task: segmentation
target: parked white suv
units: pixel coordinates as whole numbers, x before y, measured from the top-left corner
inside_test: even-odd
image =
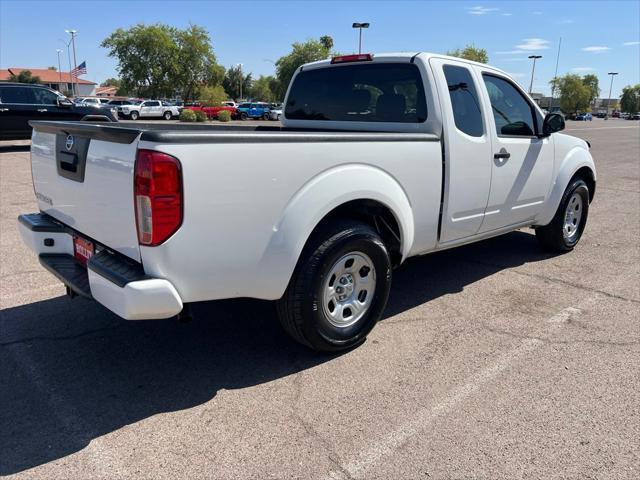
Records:
[[[309,64],[297,70],[287,91],[281,127],[236,128],[193,125],[168,126],[32,121],[32,178],[40,212],[20,216],[20,230],[26,244],[39,256],[41,264],[69,286],[67,291],[94,299],[125,319],[161,319],[180,314],[188,303],[235,297],[250,297],[277,301],[280,320],[285,330],[300,343],[320,351],[341,351],[363,342],[384,311],[391,285],[392,269],[410,257],[448,249],[531,226],[543,248],[564,252],[572,250],[581,238],[595,190],[597,173],[586,141],[561,133],[565,120],[557,114],[543,115],[536,103],[507,73],[487,65],[436,54],[348,55]]]
[[[147,100],[135,105],[123,105],[121,109],[118,113],[126,118],[130,118],[132,120],[136,120],[139,118],[162,118],[169,120],[180,115],[180,109],[176,106],[169,106],[158,100]]]

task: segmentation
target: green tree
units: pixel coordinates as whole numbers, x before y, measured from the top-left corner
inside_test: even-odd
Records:
[[[599,82],[597,75],[593,74],[586,74],[582,79],[583,84],[589,89],[589,104],[593,103],[595,99],[597,99],[600,94]]]
[[[622,111],[632,113],[640,112],[640,83],[633,86],[629,85],[623,88],[621,97],[620,104]]]
[[[169,96],[179,93],[185,98],[196,97],[202,86],[219,84],[222,78],[221,67],[217,64],[208,32],[198,25],[191,25],[183,30],[163,24],[146,25],[138,24],[126,30],[118,29],[102,42],[101,46],[109,50],[109,56],[116,58],[121,81],[120,88],[144,96],[154,97]]]
[[[489,61],[487,50],[480,48],[475,47],[473,44],[467,44],[464,49],[457,49],[447,52],[447,55],[487,64]]]
[[[229,98],[223,87],[220,84],[215,86],[206,86],[201,88],[199,98],[204,105],[211,106],[219,106],[223,102]]]
[[[274,84],[275,78],[272,76],[261,76],[256,80],[254,81],[251,90],[251,95],[253,99],[269,102],[275,102],[277,99],[276,95],[271,89]]]
[[[332,50],[333,46],[333,39],[329,36],[324,35],[318,40],[309,40],[303,43],[296,42],[292,44],[292,51],[288,54],[280,58],[275,62],[277,83],[275,92],[276,98],[283,98],[287,88],[295,72],[302,64],[325,59],[335,54]]]
[[[32,76],[32,72],[29,70],[23,70],[17,75],[11,73],[9,76],[9,82],[30,83],[37,84],[41,83],[40,77],[36,76]]]
[[[176,31],[177,52],[180,63],[180,68],[176,69],[175,83],[180,87],[179,92],[183,97],[188,99],[197,97],[200,89],[204,85],[216,86],[222,82],[218,72],[218,67],[208,32],[203,28],[196,25],[190,24],[188,28]]]
[[[591,88],[583,82],[583,80],[579,75],[571,74],[565,76],[553,79],[550,83],[553,88],[555,85],[555,91],[559,92],[560,106],[563,111],[567,113],[577,113],[588,109],[592,92]]]
[[[233,98],[237,100],[243,97],[248,97],[251,93],[252,84],[253,82],[251,73],[245,75],[242,71],[240,66],[234,66],[227,69],[222,84],[226,92]],[[242,83],[242,89],[240,86]]]
[[[121,84],[120,80],[116,78],[108,78],[99,85],[102,87],[114,87],[119,88]]]

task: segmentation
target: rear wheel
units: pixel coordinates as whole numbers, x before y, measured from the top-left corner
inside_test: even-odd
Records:
[[[578,178],[571,182],[565,191],[561,201],[552,221],[548,225],[536,228],[536,236],[541,245],[550,250],[560,252],[570,251],[576,246],[580,239],[585,228],[588,215],[589,205],[589,192],[588,187],[582,179]]]
[[[265,120],[270,120],[270,114],[267,112],[263,114],[262,119]]]
[[[286,292],[277,304],[280,321],[287,333],[299,342],[315,350],[327,352],[345,350],[363,342],[383,313],[388,297],[391,281],[391,264],[386,247],[376,232],[368,224],[344,220],[327,227],[315,234],[303,252]]]
[[[166,120],[170,120],[172,119],[172,115],[171,111],[166,111],[163,115],[164,119]]]
[[[240,115],[240,120],[247,120],[248,116],[247,113],[243,112],[241,112]]]
[[[139,117],[139,113],[136,111],[132,111],[130,114],[131,121],[132,120],[136,121]]]

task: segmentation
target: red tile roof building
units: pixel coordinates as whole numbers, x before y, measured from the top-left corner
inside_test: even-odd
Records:
[[[64,93],[72,90],[72,83],[75,79],[71,76],[69,72],[65,72],[47,69],[35,68],[22,68],[12,67],[6,70],[0,70],[0,81],[9,81],[11,74],[18,75],[24,70],[29,70],[34,77],[39,77],[42,84]],[[81,78],[77,78],[77,83],[79,91],[77,95],[84,96],[95,95],[96,83]]]

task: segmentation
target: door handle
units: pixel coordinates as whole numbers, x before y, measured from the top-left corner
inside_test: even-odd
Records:
[[[510,158],[510,153],[506,152],[502,152],[496,153],[494,155],[494,159],[506,159]]]
[[[45,112],[49,111],[45,108],[46,109],[39,109],[36,111],[41,112]]]

